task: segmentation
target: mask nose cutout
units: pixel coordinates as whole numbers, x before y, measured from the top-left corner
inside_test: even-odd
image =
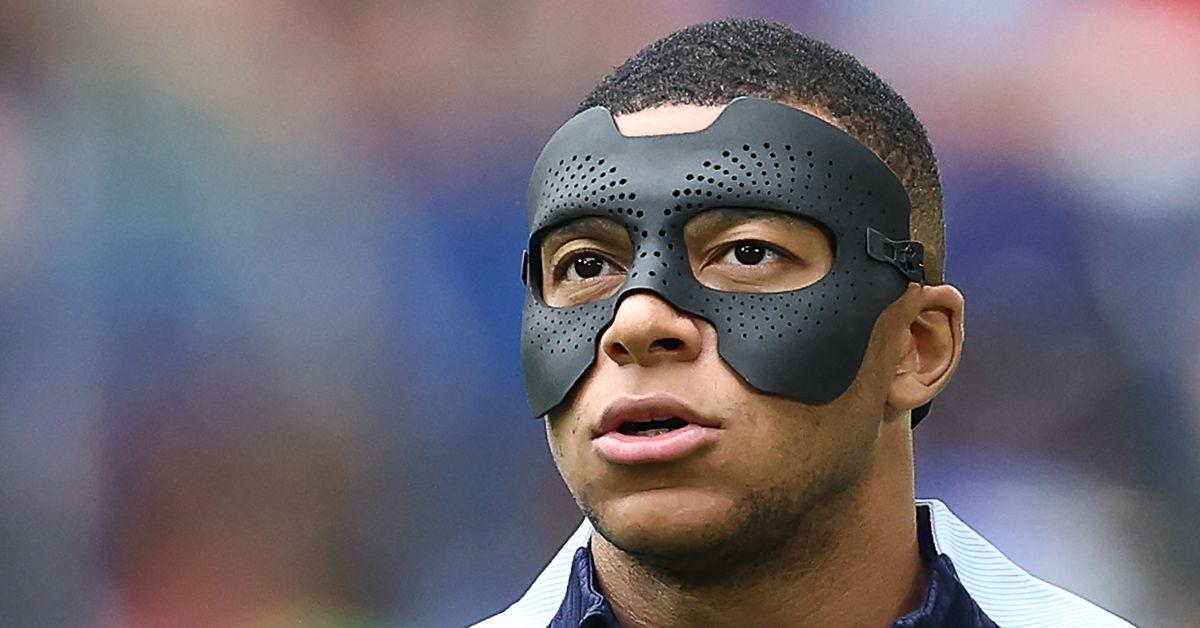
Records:
[[[619,303],[612,323],[601,336],[600,343],[601,349],[608,358],[619,365],[630,365],[651,366],[667,362],[691,361],[698,357],[702,349],[703,336],[696,320],[672,305],[657,294],[650,292],[637,292],[624,297]]]

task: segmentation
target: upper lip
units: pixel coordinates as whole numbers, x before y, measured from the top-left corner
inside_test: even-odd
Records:
[[[593,438],[616,430],[625,422],[647,420],[657,418],[676,417],[688,422],[707,427],[720,427],[720,421],[702,416],[676,396],[665,393],[655,393],[644,396],[623,396],[612,401],[603,411],[600,424],[593,432]]]

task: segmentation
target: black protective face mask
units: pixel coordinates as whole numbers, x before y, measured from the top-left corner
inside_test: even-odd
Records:
[[[529,401],[536,416],[543,416],[562,401],[594,361],[599,337],[612,322],[622,298],[637,292],[653,293],[682,312],[703,318],[716,327],[720,356],[755,389],[809,404],[825,404],[842,395],[857,375],[876,319],[912,282],[924,282],[922,244],[908,240],[910,205],[902,183],[870,149],[836,127],[795,108],[769,100],[738,98],[708,127],[698,132],[642,137],[623,137],[607,109],[596,107],[574,116],[551,137],[534,167],[527,201],[531,236],[521,272],[527,286],[521,344]],[[765,210],[801,216],[825,227],[835,249],[832,267],[822,279],[801,289],[772,293],[728,292],[706,287],[693,276],[683,236],[685,223],[701,212],[716,208]],[[604,217],[626,227],[634,253],[624,284],[611,297],[576,306],[549,307],[542,297],[540,243],[547,230],[584,217]],[[914,423],[924,416],[927,406],[914,411]]]

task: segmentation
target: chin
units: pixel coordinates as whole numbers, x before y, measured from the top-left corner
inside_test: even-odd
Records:
[[[633,555],[682,558],[691,555],[709,552],[725,543],[739,529],[736,502],[725,495],[693,488],[662,488],[609,499],[590,511],[590,517],[598,530],[613,546]]]

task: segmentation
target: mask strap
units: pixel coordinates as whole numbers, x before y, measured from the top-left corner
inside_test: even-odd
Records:
[[[931,409],[932,401],[914,409],[911,413],[911,426],[916,427],[919,422],[927,416]]]
[[[912,282],[923,283],[924,279],[923,255],[924,251],[922,243],[912,240],[893,241],[875,229],[867,227],[867,253],[873,259],[891,264],[895,267]]]

